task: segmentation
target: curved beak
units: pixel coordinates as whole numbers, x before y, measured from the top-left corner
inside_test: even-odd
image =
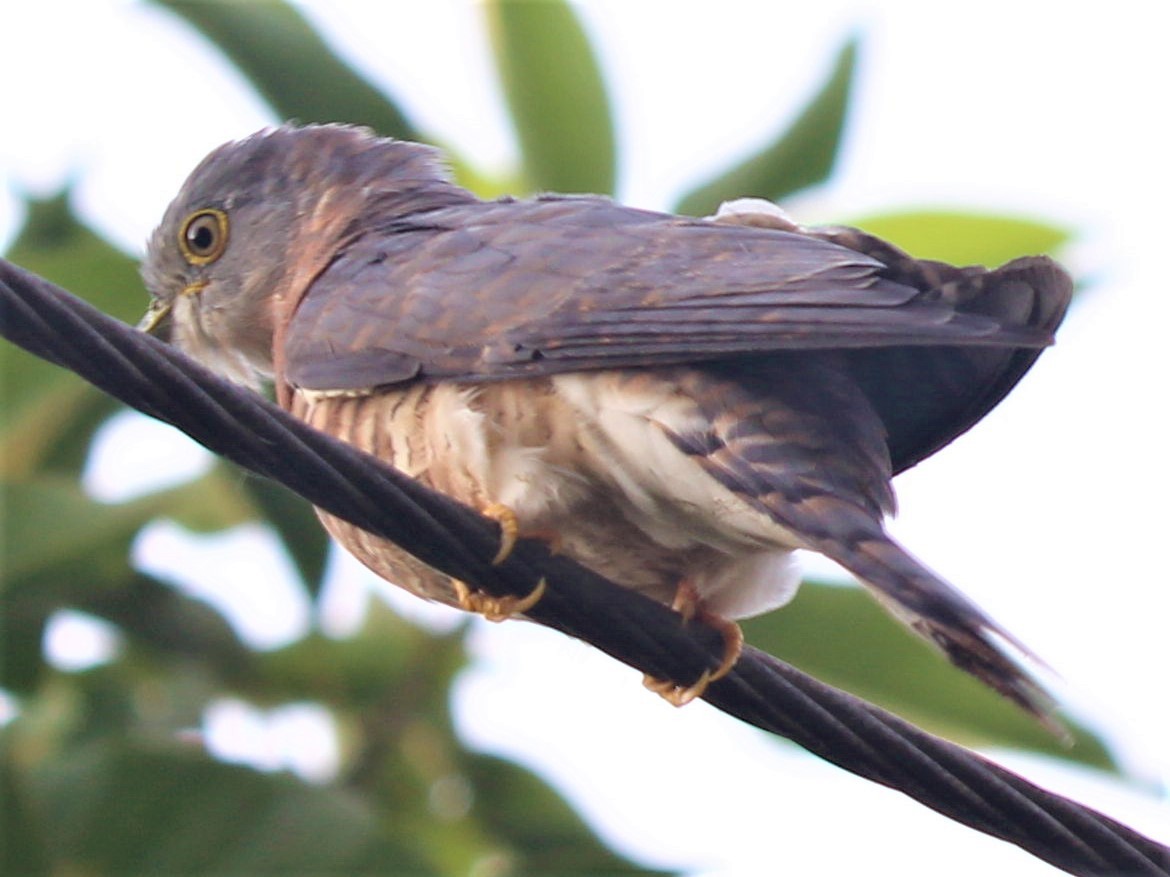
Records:
[[[163,301],[157,298],[152,298],[148,310],[136,326],[137,329],[151,335],[166,335],[165,329],[169,326],[169,318],[171,311],[171,303]]]

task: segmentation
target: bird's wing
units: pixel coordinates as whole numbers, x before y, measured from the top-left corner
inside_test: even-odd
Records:
[[[876,346],[848,351],[849,371],[876,410],[885,427],[894,473],[904,471],[963,433],[1000,402],[1036,361],[1043,349],[1039,346],[970,344],[959,341],[933,345]],[[1065,315],[1073,293],[1072,277],[1056,262],[1043,256],[1021,257],[993,270],[976,267],[957,268],[940,262],[914,259],[882,240],[852,228],[813,229],[809,233],[880,260],[885,276],[922,290],[947,289],[963,312],[982,315],[1007,327],[1025,327],[1036,335],[1052,337]]]
[[[1060,284],[990,283],[997,273],[918,262],[875,239],[842,230],[805,233],[682,218],[627,208],[596,198],[552,198],[526,202],[476,203],[404,217],[370,220],[311,286],[301,301],[285,336],[285,379],[306,389],[352,391],[418,379],[488,380],[593,369],[650,366],[738,358],[751,370],[757,357],[784,350],[835,349],[854,351],[890,435],[896,469],[904,468],[968,428],[1004,395],[1049,342],[1068,297]],[[1049,260],[1039,257],[999,270],[1064,276]]]
[[[885,277],[883,263],[855,249],[797,233],[675,218],[622,207],[601,199],[559,199],[520,203],[473,204],[386,223],[357,238],[314,283],[299,307],[287,338],[287,374],[294,383],[312,389],[352,389],[422,377],[476,379],[684,362],[797,348],[847,348],[934,344],[1042,346],[1051,341],[1049,333],[962,308],[959,290],[923,289]]]

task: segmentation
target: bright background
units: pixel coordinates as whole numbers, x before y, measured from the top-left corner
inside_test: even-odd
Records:
[[[855,108],[838,173],[829,186],[787,207],[802,221],[838,220],[895,207],[930,205],[1017,211],[1075,227],[1080,239],[1068,262],[1089,285],[1050,351],[1013,395],[974,432],[898,481],[902,513],[892,528],[918,555],[951,578],[1062,674],[1070,702],[1114,739],[1139,782],[1128,787],[1042,759],[995,754],[1033,779],[1170,842],[1170,808],[1157,780],[1170,774],[1170,591],[1164,559],[1170,472],[1164,461],[1168,438],[1164,206],[1168,202],[1165,33],[1146,4],[983,3],[976,7],[924,2],[720,3],[591,1],[578,8],[601,54],[619,121],[621,200],[658,208],[771,135],[825,73],[832,52],[854,28],[866,33]],[[910,801],[777,744],[700,703],[677,711],[643,692],[636,674],[559,635],[526,625],[481,626],[471,644],[479,659],[456,690],[456,716],[468,743],[531,763],[565,793],[612,845],[648,864],[719,875],[777,870],[847,872],[881,866],[906,874],[1056,873],[1017,850],[950,823]],[[21,219],[15,191],[47,194],[74,178],[83,217],[135,254],[188,170],[213,146],[273,122],[235,74],[185,28],[153,7],[107,2],[7,4],[0,8],[1,53],[0,248],[11,239]],[[463,2],[307,4],[305,11],[335,45],[395,95],[416,123],[485,166],[504,169],[513,151],[475,5]],[[302,632],[310,615],[255,532],[197,540],[161,525],[139,544],[140,561],[153,569],[185,570],[193,589],[219,587],[251,643],[279,645]],[[226,756],[327,775],[332,744],[318,716],[290,712],[264,722],[239,704],[226,704],[208,720],[208,744]],[[111,433],[91,471],[90,487],[102,498],[121,498],[141,473],[199,462],[199,455],[160,427],[129,421]],[[362,593],[385,590],[350,563],[339,561],[325,624],[338,631],[354,624]],[[47,643],[59,662],[96,660],[109,648],[98,628],[63,617]],[[451,615],[394,595],[394,605],[433,624],[453,624]],[[179,56],[199,61],[198,79],[168,75]]]

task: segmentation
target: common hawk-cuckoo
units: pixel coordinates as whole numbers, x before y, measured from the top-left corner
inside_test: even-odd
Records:
[[[1050,342],[1070,300],[1070,278],[1047,257],[1021,258],[994,270],[916,260],[881,240],[849,228],[801,228],[767,205],[738,202],[715,218],[699,219],[624,207],[600,196],[481,200],[451,182],[433,149],[344,126],[282,126],[218,147],[192,172],[151,239],[143,273],[154,302],[149,318],[186,352],[239,382],[273,379],[280,404],[312,425],[359,446],[431,486],[501,519],[503,530],[552,539],[565,554],[624,586],[723,623],[729,641],[725,672],[738,652],[734,620],[776,608],[792,597],[798,579],[789,557],[795,548],[821,552],[852,572],[892,613],[978,678],[1036,715],[1046,712],[1046,696],[1004,645],[1015,641],[966,598],[907,553],[882,528],[895,503],[889,480],[968,429],[1006,394]],[[526,607],[477,595],[389,543],[323,513],[324,525],[345,547],[381,576],[423,597],[500,616]],[[663,681],[657,689],[678,703],[699,693],[705,681],[689,689]]]

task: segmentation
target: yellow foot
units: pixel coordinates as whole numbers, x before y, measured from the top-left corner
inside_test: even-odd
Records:
[[[667,679],[661,679],[648,675],[644,675],[643,683],[646,688],[660,696],[673,706],[681,707],[702,696],[711,682],[714,678],[710,670],[706,670],[695,683],[689,686],[684,686]]]
[[[497,522],[501,532],[500,547],[492,561],[492,565],[501,565],[510,555],[522,534],[524,538],[545,541],[551,554],[559,554],[561,547],[561,535],[554,531],[534,530],[521,534],[518,518],[511,508],[503,504],[492,502],[481,509],[481,514]]]
[[[728,674],[739,659],[744,642],[742,631],[736,623],[706,610],[702,605],[701,599],[691,582],[685,581],[679,585],[671,608],[680,613],[685,623],[696,617],[715,628],[723,635],[725,646],[721,662],[716,669],[704,671],[697,681],[688,686],[646,675],[644,679],[645,687],[658,694],[674,706],[682,706],[703,695],[710,684]]]
[[[511,553],[519,536],[520,528],[516,513],[509,507],[499,503],[490,503],[480,511],[483,515],[496,521],[500,528],[500,545],[496,555],[492,560],[492,565],[498,565],[504,562]]]
[[[501,622],[517,615],[522,614],[534,606],[542,597],[546,589],[546,582],[542,577],[534,589],[526,597],[520,598],[512,596],[495,597],[480,591],[473,591],[465,583],[455,580],[454,586],[459,607],[467,611],[476,613],[493,622]]]

